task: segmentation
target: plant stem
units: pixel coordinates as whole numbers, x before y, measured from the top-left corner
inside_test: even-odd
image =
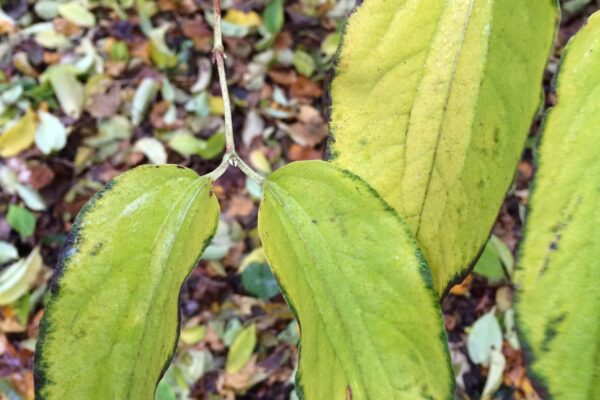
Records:
[[[226,140],[225,151],[225,155],[222,162],[219,167],[209,174],[210,178],[217,179],[226,171],[228,164],[238,168],[251,179],[261,186],[264,182],[265,178],[255,171],[239,157],[236,151],[233,132],[232,115],[231,105],[225,69],[225,62],[226,56],[224,49],[222,38],[221,21],[221,9],[220,0],[213,0],[214,20],[214,37],[213,54],[212,59],[217,67],[220,85],[224,106],[225,136]]]

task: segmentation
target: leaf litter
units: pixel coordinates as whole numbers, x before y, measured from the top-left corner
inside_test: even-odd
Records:
[[[191,0],[96,0],[92,1],[46,0],[31,2],[19,0],[0,2],[0,173],[0,399],[33,399],[32,352],[44,309],[45,293],[60,250],[79,210],[96,191],[117,175],[142,163],[178,163],[205,174],[216,166],[223,151],[223,106],[218,83],[210,62],[213,18],[207,2]],[[176,356],[157,389],[157,399],[292,399],[299,330],[266,264],[255,224],[261,190],[232,168],[213,188],[224,212],[217,235],[182,290],[182,333]],[[346,16],[355,5],[355,0],[266,0],[247,2],[237,0],[224,2],[223,30],[239,154],[265,173],[292,161],[323,158],[327,141],[328,87]],[[500,212],[488,253],[474,273],[452,290],[443,307],[452,355],[457,372],[458,398],[475,399],[483,395],[506,399],[539,399],[528,377],[515,328],[510,277],[523,222],[533,165],[531,148],[525,152],[516,181]],[[566,15],[559,38],[560,48],[597,6],[592,2],[564,1]],[[485,354],[485,363],[468,352],[469,340],[477,342],[476,332],[484,317],[493,322],[495,343]],[[548,103],[553,99],[549,82],[556,65],[555,55],[547,75]]]

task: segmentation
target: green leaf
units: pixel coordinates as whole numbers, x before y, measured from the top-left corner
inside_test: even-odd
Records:
[[[332,130],[334,138],[330,151],[335,163],[359,175],[377,190],[406,220],[416,237],[432,270],[435,287],[440,295],[472,264],[485,243],[512,178],[534,115],[539,108],[542,78],[557,26],[557,4],[554,0],[531,1],[442,1],[434,0],[400,1],[368,0],[350,17],[332,89]]]
[[[209,160],[214,158],[223,152],[225,145],[225,136],[224,132],[218,132],[213,135],[207,139],[205,148],[198,148],[198,155],[205,160]]]
[[[272,34],[276,34],[281,31],[284,23],[284,13],[283,0],[270,0],[269,3],[265,9],[263,15],[264,24],[266,31]]]
[[[241,277],[242,285],[247,292],[256,296],[264,300],[267,300],[279,294],[280,290],[276,280],[272,273],[268,264],[254,262],[249,264],[243,272]]]
[[[236,337],[229,351],[225,368],[228,373],[234,373],[238,371],[246,365],[252,356],[257,339],[256,336],[256,324],[252,324],[240,331]]]
[[[183,133],[174,135],[169,142],[169,147],[176,151],[184,157],[188,157],[192,155],[197,155],[204,159],[209,160],[214,158],[222,152],[225,146],[225,136],[223,132],[218,132],[213,135],[207,140],[198,139],[190,133]]]
[[[273,173],[266,181],[264,199],[259,212],[259,230],[267,258],[290,306],[300,323],[302,343],[298,373],[298,386],[306,399],[317,400],[344,399],[351,390],[353,400],[372,399],[452,399],[454,381],[440,309],[431,282],[431,275],[408,229],[395,212],[361,179],[326,162],[310,161],[290,164]]]
[[[59,399],[152,399],[155,388],[173,353],[177,342],[179,317],[178,293],[184,280],[196,264],[202,251],[214,233],[219,217],[219,205],[211,190],[211,180],[182,167],[168,165],[138,167],[114,179],[87,204],[78,216],[60,262],[51,297],[42,322],[35,360],[36,398]]]
[[[32,236],[35,230],[36,226],[36,218],[34,214],[33,214],[25,208],[16,205],[10,204],[8,210],[7,217],[7,222],[13,229],[19,233],[22,239],[25,240]]]
[[[487,278],[492,282],[495,283],[511,277],[506,274],[508,273],[512,273],[514,266],[514,260],[511,251],[502,240],[492,234],[474,268],[474,272]]]
[[[299,73],[308,77],[312,76],[315,70],[316,66],[315,62],[312,56],[306,52],[301,50],[296,50],[294,54],[293,60],[293,64],[296,70]]]
[[[110,58],[116,61],[127,62],[130,56],[128,47],[126,42],[122,41],[116,41],[110,48]]]
[[[600,13],[596,13],[570,43],[564,52],[556,86],[558,103],[545,120],[533,193],[531,198],[521,259],[516,274],[518,302],[516,307],[519,330],[533,357],[531,371],[548,390],[548,398],[576,400],[600,400],[600,373],[600,299],[598,295],[600,247],[597,242],[600,237],[600,189],[599,136],[600,116]]]
[[[499,282],[506,278],[501,260],[500,259],[497,252],[492,243],[488,241],[474,268],[474,272],[487,278],[490,282],[495,283]]]

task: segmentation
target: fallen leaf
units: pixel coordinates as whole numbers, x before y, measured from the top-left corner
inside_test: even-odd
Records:
[[[92,27],[96,24],[96,20],[93,14],[84,7],[81,3],[75,1],[71,1],[58,6],[57,10],[59,14],[72,23],[82,27]]]
[[[295,123],[290,126],[289,133],[293,140],[302,146],[313,147],[320,143],[328,137],[328,128],[325,121],[317,109],[311,106],[304,105],[300,107],[300,111],[298,115],[298,119],[300,122]]]
[[[319,98],[323,96],[323,92],[320,86],[315,83],[309,79],[302,75],[291,85],[291,92],[290,92],[293,97],[300,97]]]
[[[34,139],[36,130],[36,117],[34,112],[30,109],[28,109],[20,120],[18,121],[3,133],[0,137],[0,156],[5,157],[11,157],[30,147],[34,143]]]
[[[51,67],[47,72],[50,82],[61,106],[65,114],[73,118],[79,118],[84,106],[84,88],[77,78],[73,70],[73,67],[69,65],[57,65]]]
[[[52,152],[61,150],[65,147],[67,140],[67,132],[65,127],[57,117],[47,112],[40,110],[38,114],[40,121],[35,134],[35,141],[36,145],[41,152],[47,155],[52,153]]]
[[[144,118],[151,102],[154,100],[158,93],[160,86],[159,82],[151,78],[144,78],[138,87],[135,93],[131,108],[131,119],[134,126],[138,126]]]
[[[121,91],[119,87],[113,86],[108,92],[95,94],[86,109],[94,118],[99,119],[111,117],[115,115],[121,106],[122,101],[121,96]]]
[[[162,69],[172,68],[176,66],[178,61],[177,55],[169,49],[165,41],[165,35],[169,28],[169,26],[165,25],[154,29],[149,33],[150,47],[150,56],[155,65],[159,68]]]
[[[34,215],[26,209],[21,207],[10,203],[7,214],[6,219],[8,223],[15,231],[19,233],[22,239],[25,240],[31,236],[35,230],[36,226],[36,219]]]
[[[253,11],[247,12],[235,9],[229,9],[226,14],[223,20],[232,24],[249,28],[256,28],[262,25],[262,21],[260,15]]]
[[[43,265],[38,246],[36,247],[27,258],[17,261],[5,269],[0,274],[0,305],[5,305],[13,303],[29,290],[36,278]]]
[[[467,348],[470,359],[475,363],[488,367],[492,361],[491,356],[493,350],[500,351],[502,347],[503,336],[500,326],[495,315],[495,309],[493,309],[479,318],[472,326],[467,339]]]
[[[157,165],[166,164],[167,160],[167,154],[163,145],[161,142],[154,138],[147,137],[138,140],[133,147],[133,151],[143,153],[148,159],[152,163]]]
[[[0,264],[3,264],[18,258],[18,252],[15,246],[14,246],[10,243],[4,241],[0,241]]]

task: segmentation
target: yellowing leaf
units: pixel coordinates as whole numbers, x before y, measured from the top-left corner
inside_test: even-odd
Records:
[[[218,96],[209,96],[208,102],[209,104],[210,111],[212,114],[219,115],[224,115],[224,103],[222,97]]]
[[[235,373],[244,367],[248,362],[252,356],[254,348],[257,340],[256,335],[256,324],[252,324],[240,331],[236,337],[229,351],[225,368],[228,373]]]
[[[164,69],[168,68],[172,68],[176,66],[178,61],[177,55],[169,49],[165,41],[165,35],[169,27],[165,25],[154,29],[149,33],[150,47],[150,55],[152,60],[158,68]]]
[[[446,1],[432,0],[400,1],[368,0],[350,18],[332,88],[332,130],[335,140],[331,147],[333,162],[359,175],[371,185],[406,219],[422,248],[433,273],[434,285],[440,294],[471,265],[485,243],[512,178],[533,118],[539,106],[543,73],[554,38],[557,21],[557,7],[555,1]]]
[[[179,318],[179,291],[184,280],[196,264],[200,255],[214,233],[219,218],[219,205],[211,190],[211,180],[197,175],[191,170],[171,165],[167,166],[142,166],[127,172],[111,182],[88,203],[77,218],[59,265],[58,272],[41,326],[35,361],[36,398],[101,400],[108,399],[153,400],[156,385],[175,349],[177,341]]]
[[[262,22],[260,15],[253,11],[247,12],[235,9],[229,9],[223,19],[225,21],[237,25],[249,28],[255,28],[261,26]]]
[[[16,155],[22,151],[28,148],[33,144],[36,130],[36,117],[34,112],[30,109],[28,109],[21,119],[0,135],[0,156],[5,157],[11,157]]]
[[[259,211],[259,231],[266,255],[288,303],[299,321],[302,339],[297,388],[301,388],[306,399],[319,400],[346,399],[350,390],[353,400],[378,399],[449,399],[453,396],[454,381],[440,309],[431,282],[431,275],[409,230],[394,211],[361,179],[326,162],[312,161],[290,164],[278,170],[266,180],[264,198]]]
[[[600,299],[598,288],[600,281],[600,247],[597,242],[600,237],[600,164],[597,159],[600,149],[600,13],[596,13],[565,49],[556,85],[558,103],[549,113],[544,123],[536,177],[530,205],[521,257],[515,278],[518,284],[516,308],[519,330],[533,355],[532,373],[548,391],[548,398],[576,400],[600,400],[600,394]]]

